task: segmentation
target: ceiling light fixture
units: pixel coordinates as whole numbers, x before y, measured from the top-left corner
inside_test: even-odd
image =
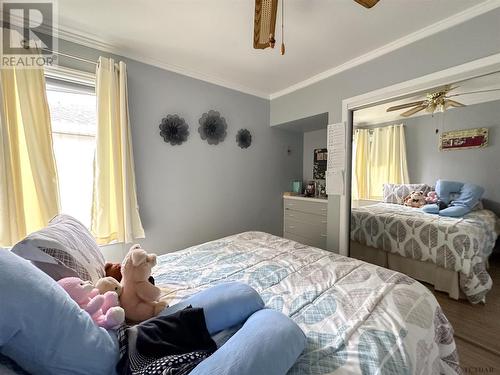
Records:
[[[259,49],[274,48],[276,42],[275,38],[276,18],[277,14],[278,0],[255,0],[254,22],[253,49]],[[281,35],[282,39],[280,51],[281,55],[285,55],[284,32],[284,4],[285,0],[281,0]],[[353,0],[366,8],[370,8],[376,5],[379,0]]]

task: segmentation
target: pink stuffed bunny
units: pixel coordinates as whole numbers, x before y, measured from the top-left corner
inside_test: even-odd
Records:
[[[155,316],[165,308],[167,304],[159,299],[161,292],[159,288],[151,284],[148,279],[151,274],[151,270],[156,264],[156,254],[149,254],[138,245],[134,245],[129,251],[123,262],[121,267],[122,277],[121,283],[122,287],[122,293],[120,297],[120,302],[125,311],[125,315],[128,321],[140,322]]]
[[[82,309],[86,311],[92,318],[97,325],[106,329],[112,329],[117,328],[120,324],[124,322],[125,316],[124,310],[119,306],[118,295],[115,291],[109,291],[101,295],[98,290],[89,282],[74,277],[59,279],[58,283]]]

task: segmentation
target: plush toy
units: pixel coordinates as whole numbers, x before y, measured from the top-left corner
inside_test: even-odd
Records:
[[[404,205],[407,206],[415,208],[419,208],[425,205],[426,203],[425,196],[423,192],[421,191],[412,191],[404,200]]]
[[[119,263],[113,263],[107,262],[105,265],[105,273],[107,277],[112,277],[118,281],[119,282],[120,282],[122,277],[121,272],[121,264]]]
[[[159,301],[160,294],[161,292],[159,288],[151,284],[148,280],[151,273],[151,269],[156,265],[156,254],[149,254],[138,245],[132,246],[124,260],[121,267],[122,277],[121,283],[122,287],[122,294],[120,298],[121,305],[124,309],[127,320],[135,322],[140,322],[155,316],[164,309],[168,305],[163,301]]]
[[[98,289],[93,286],[89,281],[83,281],[76,277],[69,277],[58,280],[58,283],[82,309],[86,311],[97,325],[106,329],[114,329],[124,322],[125,316],[124,310],[119,305],[118,294],[113,291],[109,291],[101,295]]]
[[[120,296],[122,291],[122,287],[121,285],[115,278],[107,276],[98,280],[95,286],[99,291],[99,294],[104,294],[109,291],[113,291],[117,293],[118,296]]]
[[[120,282],[122,278],[121,269],[121,264],[119,263],[115,263],[107,262],[105,265],[105,272],[107,277],[112,277],[118,281],[119,282]],[[155,285],[155,281],[152,275],[148,279],[148,280],[151,284]]]
[[[436,191],[431,191],[429,192],[428,192],[426,197],[425,198],[426,203],[429,204],[437,203],[438,199],[438,195],[437,195]]]
[[[449,217],[462,217],[468,213],[471,212],[474,207],[477,206],[485,190],[480,186],[473,184],[454,181],[438,180],[436,183],[436,192],[440,199],[434,204],[429,204],[422,208],[423,212]]]

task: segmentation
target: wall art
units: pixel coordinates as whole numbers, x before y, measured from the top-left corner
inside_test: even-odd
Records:
[[[224,141],[227,134],[226,130],[227,126],[225,118],[221,116],[219,112],[212,110],[208,112],[203,114],[199,121],[200,125],[198,129],[201,139],[205,140],[212,145],[216,145],[220,142]]]
[[[327,167],[328,150],[326,148],[322,148],[320,149],[314,149],[313,168],[313,179],[317,179],[324,180],[325,178],[325,174]]]
[[[440,150],[444,151],[455,150],[460,150],[478,148],[485,148],[488,144],[488,128],[475,128],[473,129],[468,129],[444,132],[440,135]]]
[[[245,129],[240,129],[237,134],[236,137],[236,141],[239,147],[243,149],[247,148],[251,145],[252,141],[252,136],[249,130]]]
[[[186,141],[189,135],[189,128],[185,120],[177,115],[167,115],[167,117],[163,118],[159,126],[160,130],[160,134],[163,138],[165,142],[169,143],[172,145],[179,145]]]

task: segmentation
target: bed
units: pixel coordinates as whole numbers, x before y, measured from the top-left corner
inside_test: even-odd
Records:
[[[352,208],[351,217],[351,256],[376,264],[400,271],[420,280],[433,284],[437,289],[448,292],[452,298],[458,299],[462,294],[472,303],[484,302],[486,295],[492,286],[492,280],[487,271],[487,261],[494,247],[497,236],[495,229],[497,218],[493,212],[483,209],[474,211],[461,218],[451,218],[428,214],[417,209],[397,204],[385,203],[378,203],[362,207]]]
[[[307,335],[307,347],[289,373],[303,375],[360,373],[365,374],[455,374],[460,372],[452,328],[431,292],[421,284],[408,276],[381,267],[261,232],[246,232],[158,257],[154,275],[156,284],[166,289],[165,297],[172,304],[213,285],[230,281],[241,281],[249,284],[259,292],[269,308],[279,310],[291,317]]]

